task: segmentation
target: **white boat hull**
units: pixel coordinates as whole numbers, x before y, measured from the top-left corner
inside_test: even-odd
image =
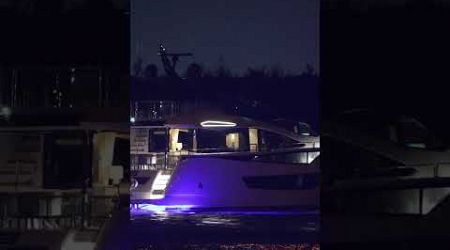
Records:
[[[171,206],[189,206],[203,208],[240,208],[249,207],[253,208],[294,207],[302,207],[316,210],[319,206],[319,170],[318,161],[308,164],[290,164],[268,163],[253,161],[240,161],[217,158],[190,158],[181,162],[171,177],[163,199],[151,200],[149,202],[156,205]]]

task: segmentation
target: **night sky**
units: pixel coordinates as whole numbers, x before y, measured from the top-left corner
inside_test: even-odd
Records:
[[[181,58],[176,70],[183,73],[188,63],[198,62],[208,70],[214,70],[222,63],[234,73],[240,74],[250,67],[279,67],[285,72],[297,74],[302,72],[306,64],[310,64],[319,72],[319,0],[251,0],[241,1],[237,0],[221,1],[199,0],[186,1],[178,0],[133,0],[131,7],[131,65],[140,56],[145,64],[154,63],[158,66],[159,75],[164,71],[157,53],[159,43],[164,43],[169,52],[194,52],[194,58]]]

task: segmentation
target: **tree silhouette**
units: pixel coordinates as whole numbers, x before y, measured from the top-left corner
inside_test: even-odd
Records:
[[[274,78],[280,78],[284,77],[284,73],[282,69],[278,66],[275,66],[271,67],[268,73],[269,77]]]
[[[190,79],[194,79],[201,78],[203,75],[203,69],[199,64],[195,63],[191,63],[188,67],[185,73],[185,77]]]
[[[216,77],[223,78],[230,78],[232,75],[231,71],[223,65],[220,65],[216,71],[215,74]]]
[[[314,67],[310,64],[308,64],[310,63],[306,64],[304,71],[303,70],[302,75],[307,76],[315,76],[316,74]]]
[[[252,78],[262,78],[267,77],[267,72],[265,67],[259,68],[253,68],[249,67],[244,75],[245,77]]]
[[[211,78],[215,77],[215,74],[210,70],[208,70],[204,72],[203,77],[204,78]]]
[[[219,65],[215,71],[215,76],[219,78],[230,78],[232,75],[231,71],[228,68],[225,64],[225,62],[223,56],[220,56],[219,61]]]
[[[142,65],[143,61],[142,58],[138,57],[136,61],[133,66],[133,74],[135,77],[139,77],[141,73],[142,69]]]
[[[144,74],[145,79],[154,78],[158,77],[158,69],[156,65],[154,64],[149,64],[145,67]]]

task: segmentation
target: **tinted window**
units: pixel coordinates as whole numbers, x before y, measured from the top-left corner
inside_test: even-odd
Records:
[[[254,189],[279,190],[287,190],[306,189],[310,189],[317,188],[319,184],[319,174],[304,174],[300,175],[284,175],[262,176],[247,176],[242,178],[247,187]]]
[[[266,131],[260,130],[259,133],[259,139],[260,151],[268,151],[285,148],[301,146],[301,143],[298,142],[285,136]]]
[[[149,133],[149,151],[152,152],[164,152],[167,150],[168,146],[168,138],[167,131],[164,129],[158,129],[156,130],[150,130]]]
[[[198,152],[206,152],[229,151],[249,151],[249,134],[248,129],[232,128],[234,129],[199,129],[197,132]]]

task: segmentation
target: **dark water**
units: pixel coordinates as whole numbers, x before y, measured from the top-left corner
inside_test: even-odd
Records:
[[[292,211],[215,211],[160,213],[141,211],[132,211],[129,227],[134,249],[318,249],[319,235],[319,215],[315,213],[309,213]]]

